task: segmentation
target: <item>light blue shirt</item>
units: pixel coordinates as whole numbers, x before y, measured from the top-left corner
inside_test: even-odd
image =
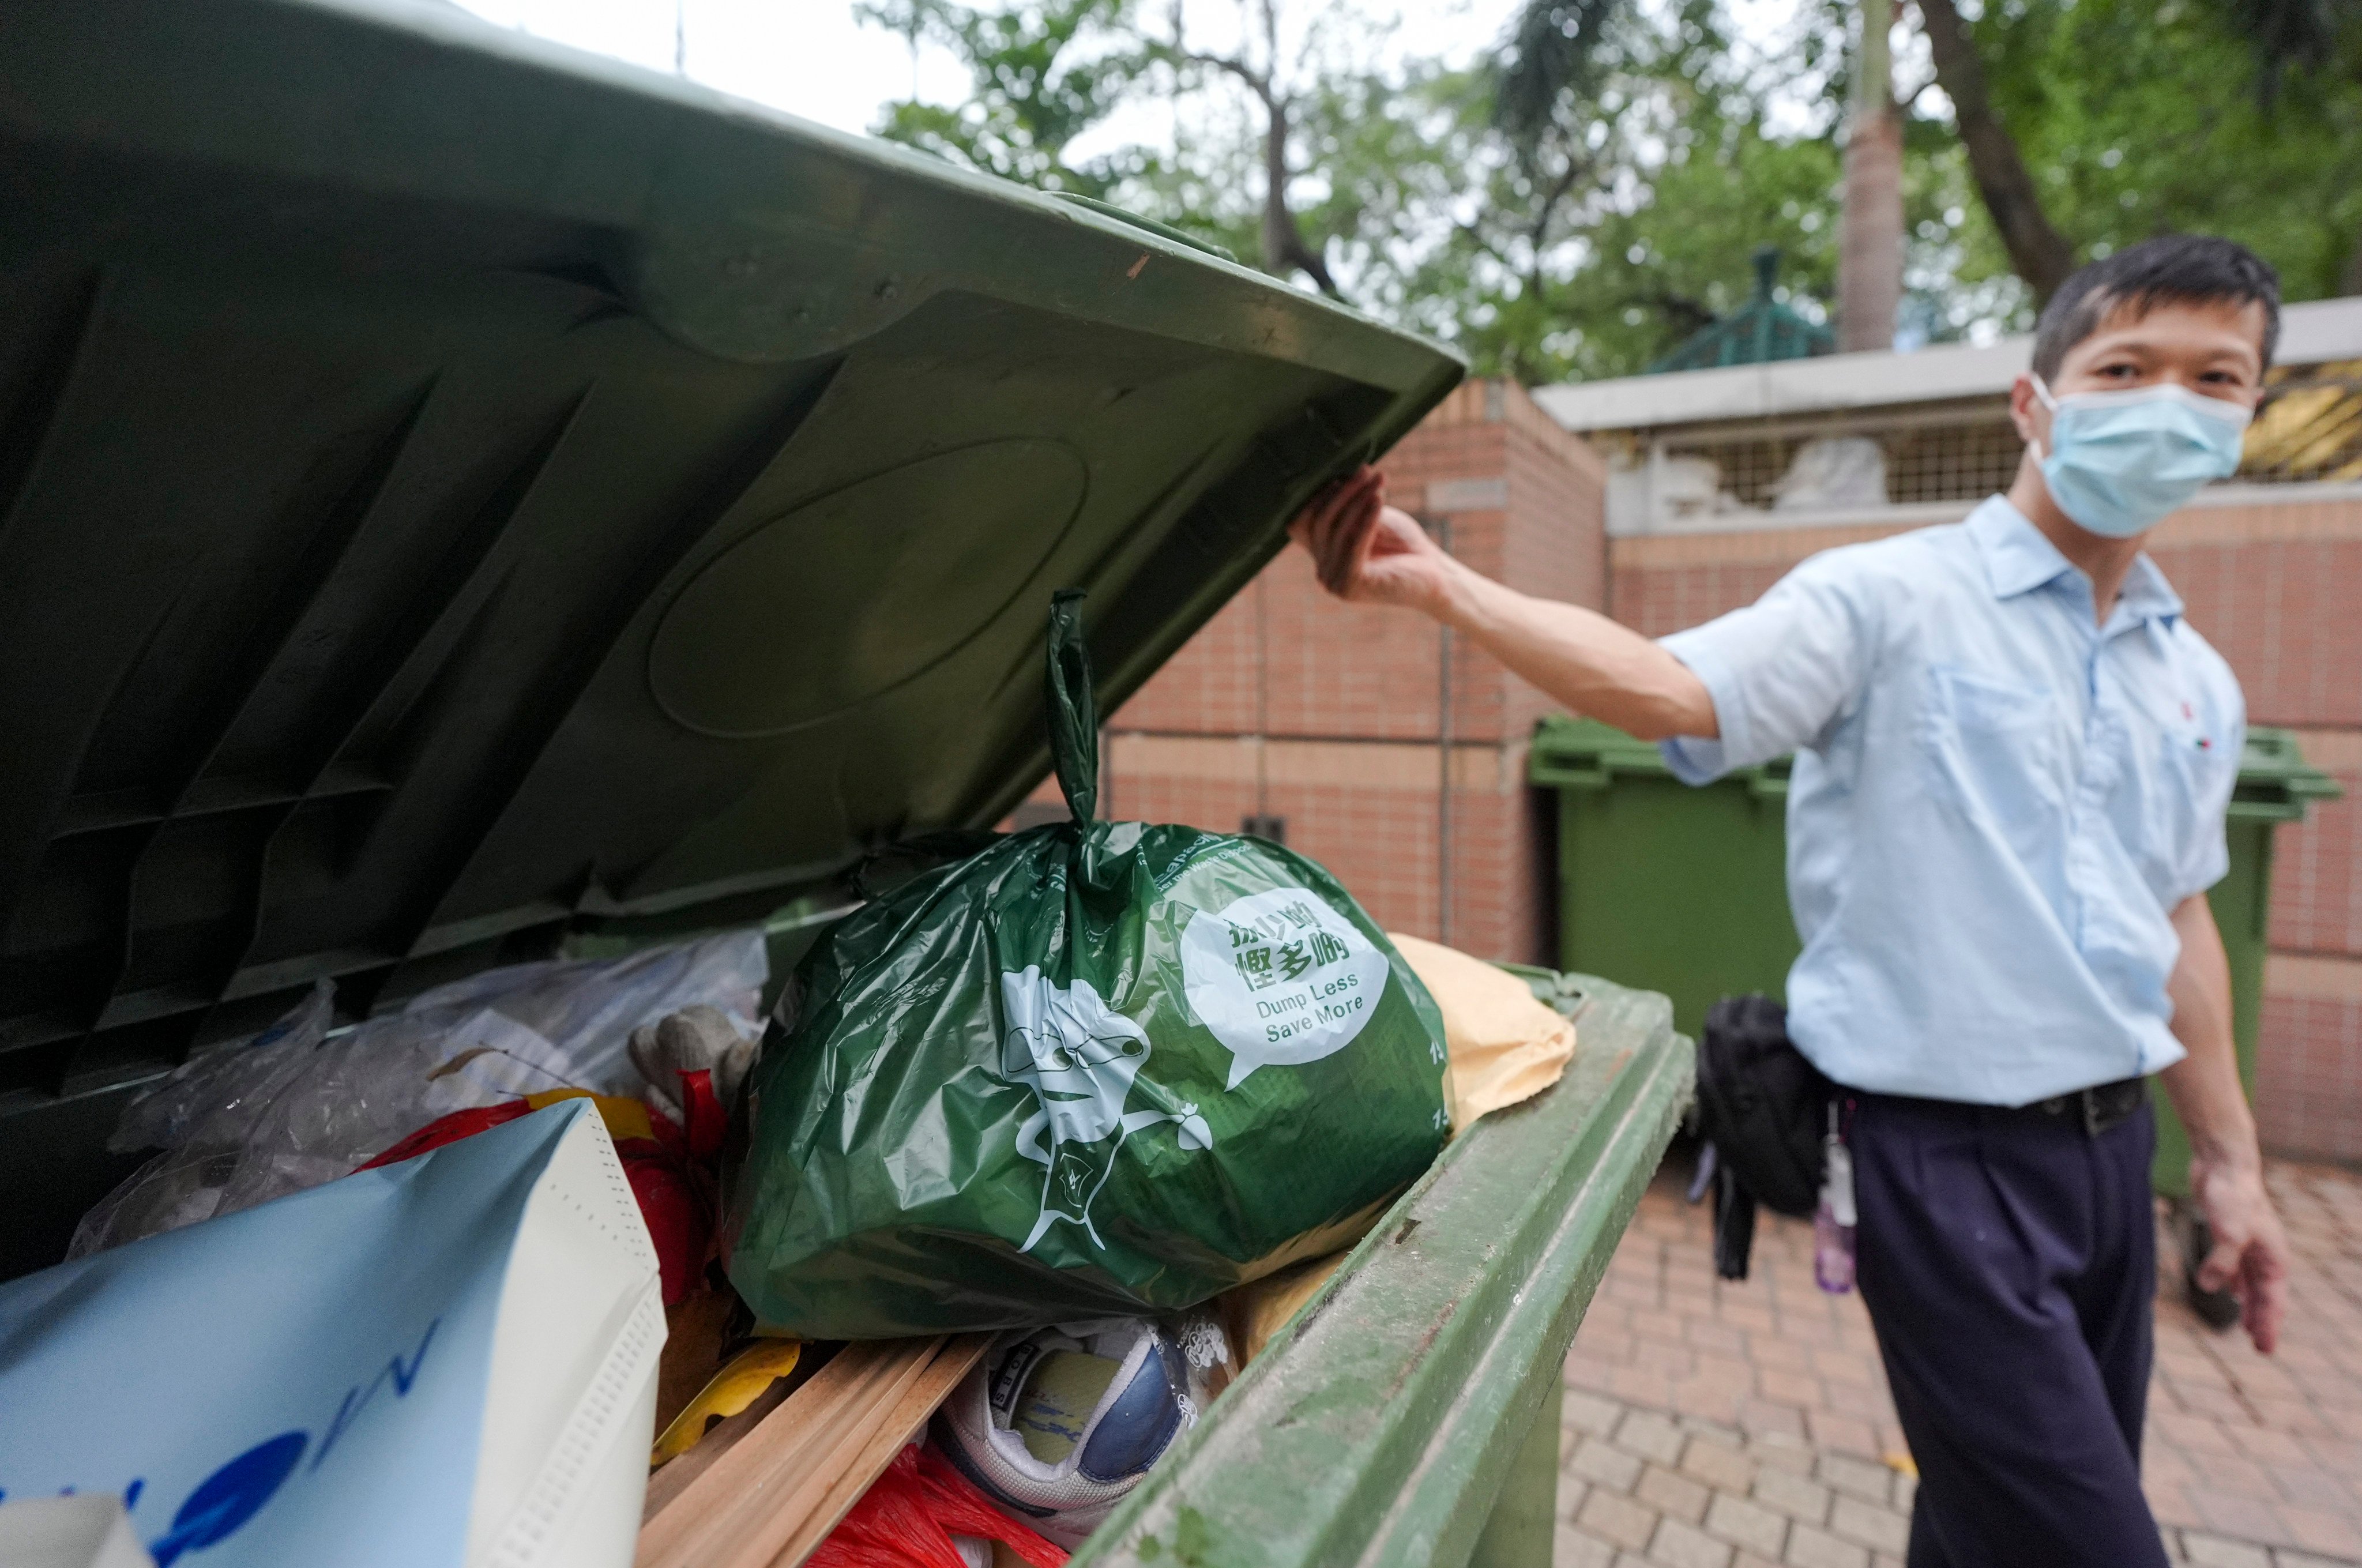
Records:
[[[1838,549],[1807,559],[1756,603],[1662,641],[1710,690],[1721,737],[1665,742],[1669,766],[1690,784],[1796,752],[1787,811],[1788,891],[1803,950],[1788,978],[1789,1031],[1802,1052],[1837,1082],[1871,1091],[2014,1106],[2159,1069],[2180,1058],[2166,988],[2180,949],[2169,911],[2226,873],[2225,814],[2244,745],[2245,702],[2226,662],[2182,619],[2182,603],[2147,556],[2138,557],[2104,625],[2095,620],[2090,580],[1999,495],[1960,523]]]

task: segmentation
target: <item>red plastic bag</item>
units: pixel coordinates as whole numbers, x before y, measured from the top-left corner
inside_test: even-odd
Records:
[[[488,1107],[473,1108],[451,1112],[420,1127],[357,1168],[367,1170],[403,1162],[516,1119],[527,1113],[530,1108],[522,1098]]]
[[[906,1446],[808,1560],[808,1568],[966,1568],[950,1538],[952,1532],[1004,1542],[1033,1568],[1062,1568],[1068,1554],[1025,1525],[1001,1512],[933,1449],[914,1444]]]

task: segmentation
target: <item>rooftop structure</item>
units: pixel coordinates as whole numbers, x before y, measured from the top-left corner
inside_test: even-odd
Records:
[[[1748,303],[1738,311],[1703,329],[1648,367],[1646,375],[1753,365],[1828,355],[1836,348],[1836,335],[1827,327],[1806,319],[1774,297],[1780,252],[1767,248],[1754,252],[1755,289]]]
[[[1534,400],[1562,425],[1593,441],[1612,466],[1606,524],[1611,535],[1713,531],[1822,523],[1949,520],[2011,480],[2023,447],[2006,412],[2010,387],[2030,360],[2032,337],[2014,337],[1987,347],[1939,346],[1905,353],[1838,354],[1536,388]],[[2209,494],[2225,499],[2264,485],[2362,485],[2362,296],[2286,306],[2271,397],[2250,433],[2242,473]]]

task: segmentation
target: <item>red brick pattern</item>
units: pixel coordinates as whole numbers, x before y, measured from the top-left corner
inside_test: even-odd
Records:
[[[2282,1345],[2270,1358],[2257,1353],[2243,1335],[2211,1332],[2169,1292],[2160,1298],[2144,1474],[2158,1520],[2278,1547],[2352,1557],[2362,1546],[2362,1185],[2348,1172],[2274,1163],[2268,1176],[2295,1251],[2290,1318]]]
[[[2268,984],[2260,1032],[2255,1099],[2259,1134],[2266,1148],[2315,1158],[2362,1161],[2362,998],[2275,994]]]
[[[1682,1204],[1670,1174],[1659,1176],[1625,1235],[1574,1343],[1567,1366],[1567,1386],[1737,1429],[1749,1436],[1776,1432],[1820,1449],[1873,1460],[1906,1449],[1877,1359],[1876,1340],[1859,1295],[1829,1296],[1814,1281],[1811,1226],[1766,1213],[1760,1221],[1748,1282],[1722,1282],[1713,1272],[1707,1208]]]
[[[1439,732],[1441,692],[1441,633],[1405,612],[1341,604],[1320,591],[1308,558],[1294,549],[1283,553],[1111,719],[1116,733],[1242,734],[1432,741]],[[1604,476],[1595,455],[1553,425],[1517,390],[1482,381],[1464,388],[1393,449],[1385,464],[1392,499],[1415,513],[1425,510],[1430,484],[1439,480],[1502,480],[1507,509],[1453,513],[1448,519],[1451,550],[1478,569],[1551,597],[1598,606],[1605,591]],[[1451,733],[1455,740],[1519,741],[1549,704],[1481,652],[1461,646],[1453,651]]]
[[[2362,616],[2355,613],[2357,593],[2362,593],[2362,502],[2345,502],[2345,536],[2280,536],[2277,525],[2300,520],[2271,515],[2278,508],[2213,509],[2206,542],[2178,545],[2169,536],[2153,554],[2185,601],[2191,620],[2227,658],[2241,679],[2253,722],[2268,724],[2362,726]],[[2327,509],[2290,506],[2285,510],[2301,516]],[[2241,540],[2235,530],[2244,523],[2258,536]]]
[[[2184,599],[2191,624],[2203,631],[2238,671],[2255,723],[2288,725],[2362,726],[2362,618],[2351,609],[2362,592],[2362,501],[2197,507],[2167,521],[2151,553]],[[1617,618],[1651,635],[1662,635],[1751,602],[1805,556],[1841,543],[1882,537],[1898,529],[1879,527],[1755,530],[1734,534],[1665,536],[1617,540],[1611,547],[1612,606]]]
[[[2308,761],[2330,775],[2345,791],[2342,799],[2314,804],[2306,821],[2279,827],[2275,837],[2270,938],[2274,947],[2281,951],[2362,955],[2362,731],[2309,730],[2299,735]],[[2362,684],[2362,667],[2354,675]]]
[[[1532,962],[1546,957],[1553,867],[1548,862],[1546,815],[1522,784],[1524,741],[1550,703],[1485,655],[1459,643],[1450,650],[1449,730],[1460,767],[1479,751],[1481,782],[1462,776],[1451,794],[1451,907],[1447,923],[1441,903],[1440,751],[1446,705],[1443,634],[1406,612],[1342,605],[1320,591],[1308,558],[1292,549],[1280,556],[1109,721],[1117,756],[1153,756],[1154,766],[1113,767],[1116,809],[1130,818],[1178,821],[1232,833],[1250,813],[1285,817],[1290,845],[1322,862],[1389,928],[1438,938],[1488,957]],[[1389,453],[1385,465],[1393,501],[1447,530],[1450,548],[1478,569],[1554,597],[1597,605],[1605,594],[1604,470],[1597,457],[1505,382],[1467,383]],[[1192,736],[1210,745],[1245,744],[1259,735],[1272,747],[1261,770],[1167,745]],[[1490,510],[1433,511],[1455,480],[1462,497],[1495,486],[1502,504]],[[1362,763],[1336,745],[1374,747]],[[1291,743],[1320,743],[1315,761]],[[1160,743],[1150,752],[1126,744],[1134,738]]]
[[[1614,569],[1611,604],[1617,619],[1653,638],[1667,635],[1756,601],[1784,575],[1789,566],[1748,564],[1727,566],[1706,565],[1669,569],[1618,565]]]
[[[1333,783],[1267,785],[1259,794],[1254,783],[1119,773],[1114,787],[1122,815],[1139,820],[1179,823],[1235,834],[1247,814],[1278,815],[1286,821],[1288,845],[1327,867],[1385,929],[1433,937],[1440,931],[1437,791]],[[1518,856],[1534,832],[1524,790],[1477,794],[1455,791],[1453,907],[1449,933],[1452,944],[1480,955],[1518,962],[1539,962],[1537,911],[1548,887],[1540,867],[1522,864]]]

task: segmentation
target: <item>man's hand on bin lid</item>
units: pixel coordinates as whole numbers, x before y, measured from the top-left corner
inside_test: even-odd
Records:
[[[1290,534],[1314,558],[1320,582],[1329,591],[1351,602],[1393,604],[1433,612],[1440,603],[1453,562],[1409,514],[1385,504],[1385,480],[1378,470],[1365,465],[1346,480],[1322,492],[1291,523]]]

